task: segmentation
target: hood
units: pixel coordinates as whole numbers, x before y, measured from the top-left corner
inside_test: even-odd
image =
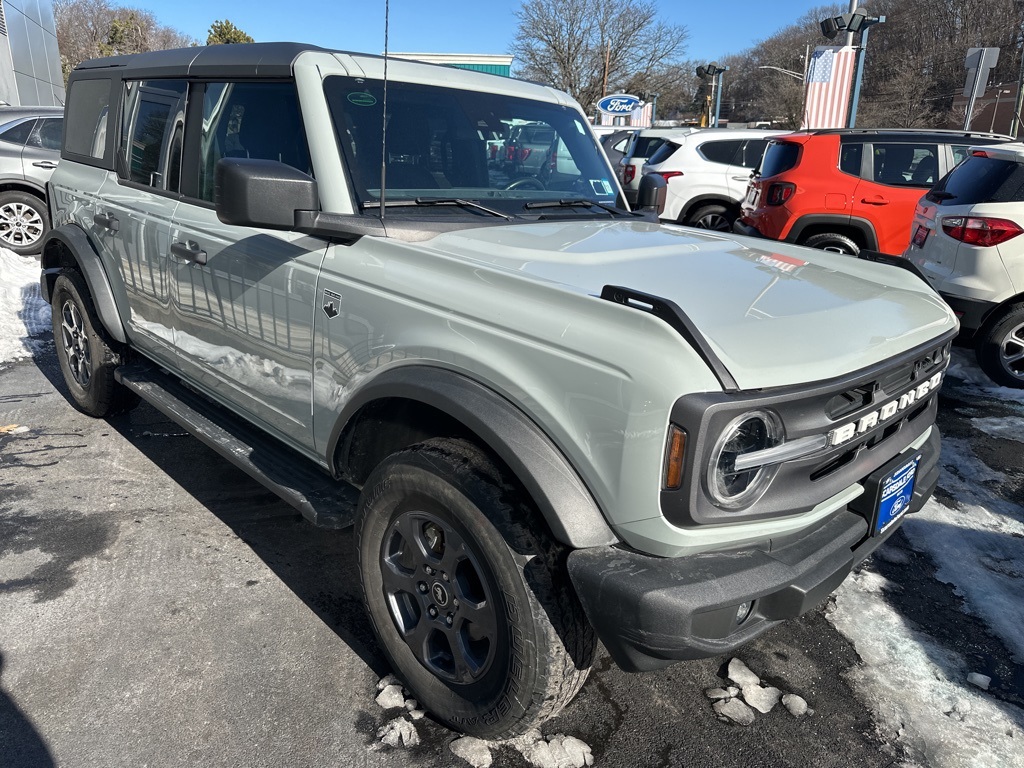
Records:
[[[823,381],[859,370],[934,339],[956,328],[956,319],[939,296],[909,271],[831,253],[769,241],[644,222],[582,222],[545,222],[474,229],[443,234],[422,245],[440,255],[475,260],[563,286],[566,290],[599,296],[604,285],[622,286],[668,299],[679,305],[700,331],[743,390]]]

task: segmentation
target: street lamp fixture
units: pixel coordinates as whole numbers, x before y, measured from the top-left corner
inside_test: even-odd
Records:
[[[861,33],[861,40],[857,50],[856,68],[854,86],[851,98],[847,128],[854,128],[856,124],[856,116],[859,100],[863,70],[863,65],[870,27],[886,21],[886,16],[870,17],[862,7],[854,11],[840,16],[825,19],[820,22],[822,34],[828,39],[833,40],[840,32]]]
[[[712,126],[718,129],[719,123],[722,82],[722,75],[729,70],[729,66],[720,66],[715,63],[699,66],[695,70],[697,76],[702,79],[711,80],[715,103],[714,120]]]
[[[760,69],[767,69],[776,71],[801,81],[805,79],[804,75],[800,73],[775,66],[769,65],[762,65],[757,67]]]

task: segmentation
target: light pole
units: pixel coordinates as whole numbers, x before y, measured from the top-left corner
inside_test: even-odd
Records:
[[[873,17],[868,15],[862,7],[841,16],[825,19],[820,24],[822,34],[830,40],[834,39],[840,31],[847,31],[848,41],[852,43],[852,35],[857,32],[861,33],[860,45],[858,46],[854,84],[851,97],[847,128],[854,128],[856,124],[856,115],[859,101],[863,70],[863,66],[868,38],[869,27],[887,21],[885,16]]]

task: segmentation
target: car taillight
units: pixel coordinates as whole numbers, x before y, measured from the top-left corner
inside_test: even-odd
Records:
[[[680,171],[668,171],[664,172],[654,172],[658,175],[665,179],[667,183],[670,179],[684,175],[684,173]]]
[[[765,204],[773,206],[782,205],[792,197],[796,190],[795,184],[787,182],[774,182],[768,188],[765,198]]]
[[[523,147],[525,148],[520,148],[518,153],[519,157],[518,158],[519,162],[523,162],[530,156],[532,149]]]
[[[1024,233],[1024,229],[1014,222],[1005,219],[986,217],[946,216],[941,219],[941,225],[944,232],[951,237],[966,244],[984,247],[989,247],[998,245]]]
[[[628,184],[632,182],[635,177],[636,173],[636,165],[628,164],[624,166],[623,173],[623,183]]]

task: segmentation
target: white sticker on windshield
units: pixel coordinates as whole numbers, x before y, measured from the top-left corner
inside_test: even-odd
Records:
[[[589,182],[595,194],[600,195],[611,195],[613,192],[611,185],[606,179],[591,179]]]

